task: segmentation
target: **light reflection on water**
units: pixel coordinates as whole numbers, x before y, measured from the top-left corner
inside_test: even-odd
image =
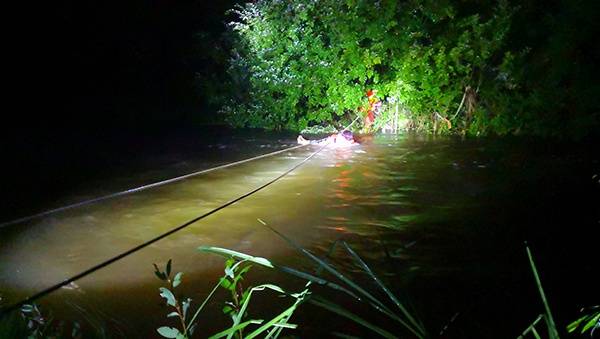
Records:
[[[162,312],[155,292],[159,283],[152,273],[152,263],[162,264],[172,258],[176,270],[185,272],[185,287],[207,291],[222,271],[223,259],[194,252],[199,245],[219,246],[264,257],[299,268],[310,269],[310,264],[301,258],[296,251],[257,222],[257,217],[265,221],[301,245],[321,254],[326,253],[335,240],[344,239],[352,243],[365,259],[377,262],[387,255],[396,259],[409,260],[408,254],[402,252],[405,240],[396,236],[421,212],[406,196],[417,189],[414,170],[407,166],[419,149],[400,138],[382,137],[370,143],[350,148],[325,149],[310,161],[275,184],[205,219],[73,284],[45,298],[48,303],[68,315],[73,310],[83,309],[125,316],[115,318],[132,318],[131,313],[143,314],[142,319],[160,317]],[[317,148],[308,148],[187,179],[183,181],[62,213],[20,226],[19,232],[10,233],[0,249],[0,287],[15,298],[48,287],[131,248],[245,193],[265,183],[300,161]],[[339,259],[335,265],[349,272],[357,271],[350,261]],[[417,156],[416,160],[430,161],[429,155]],[[411,265],[408,270],[418,270],[418,265]],[[390,238],[390,231],[397,235]]]
[[[200,176],[173,184],[115,199],[82,208],[61,213],[39,221],[20,226],[21,230],[7,239],[1,251],[0,260],[4,263],[0,278],[3,286],[32,289],[39,289],[47,287],[164,232],[239,196],[271,179],[292,165],[296,160],[284,156]],[[233,239],[252,239],[251,232],[249,214],[257,213],[268,206],[263,203],[270,200],[273,194],[286,196],[290,190],[302,188],[297,186],[269,187],[270,193],[262,198],[257,194],[255,204],[243,202],[229,208],[226,213],[221,213],[190,227],[184,232],[164,240],[142,252],[140,259],[150,263],[163,253],[178,257],[178,250],[185,252],[196,245],[208,243],[219,243]],[[126,279],[134,280],[145,276],[146,267],[142,265],[123,267],[127,272]],[[111,278],[99,273],[94,283],[99,285],[111,283]],[[186,260],[179,260],[180,265]]]
[[[365,144],[351,148],[326,149],[301,167],[271,186],[154,244],[43,299],[65,317],[84,312],[98,312],[96,316],[112,321],[116,332],[134,330],[149,333],[163,321],[164,310],[157,295],[160,283],[153,275],[152,263],[164,264],[169,259],[173,259],[175,271],[185,271],[184,283],[180,289],[185,295],[198,296],[206,294],[222,273],[223,258],[195,252],[198,246],[205,245],[224,247],[271,259],[275,262],[310,271],[312,265],[281,239],[257,222],[258,217],[308,249],[320,255],[327,253],[335,239],[345,239],[380,274],[391,280],[396,291],[403,290],[429,307],[435,305],[443,310],[437,317],[443,320],[452,316],[457,300],[470,298],[460,294],[473,287],[467,281],[491,270],[483,267],[491,260],[497,260],[494,274],[502,275],[520,265],[513,262],[515,248],[519,249],[520,241],[510,249],[505,247],[513,231],[508,230],[496,234],[498,228],[492,225],[484,233],[480,214],[490,213],[492,219],[496,217],[497,194],[511,189],[495,170],[497,160],[480,144],[448,140],[424,140],[418,137],[381,136]],[[306,148],[192,178],[179,182],[63,213],[3,231],[0,247],[0,288],[9,298],[16,299],[49,286],[112,257],[241,195],[267,182],[303,159],[317,148]],[[256,268],[256,282],[273,281],[297,287],[302,285],[295,279]],[[356,273],[358,268],[339,250],[334,253],[333,263],[345,272]],[[205,331],[212,332],[222,328],[228,321],[215,317]],[[222,298],[212,303],[213,314],[220,314]],[[452,296],[444,304],[439,301],[439,294]],[[440,279],[449,277],[450,281],[439,283]],[[440,286],[454,292],[440,291]]]

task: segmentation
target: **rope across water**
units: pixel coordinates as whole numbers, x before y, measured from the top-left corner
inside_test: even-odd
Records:
[[[307,145],[299,145],[284,149],[226,164],[207,169],[201,170],[191,173],[173,178],[133,188],[118,192],[95,198],[64,206],[24,217],[5,222],[0,223],[0,228],[5,227],[24,222],[46,216],[67,210],[80,207],[114,198],[119,197],[168,184],[183,180],[195,176],[222,169],[239,165],[248,162],[268,157],[303,147]],[[341,130],[341,132],[349,129],[361,116],[357,116],[351,123]]]
[[[28,304],[94,272],[130,255],[142,249],[203,219],[269,186],[287,175],[308,161],[329,145],[327,143],[298,163],[281,174],[262,185],[210,211],[205,213],[151,239],[96,265],[39,292],[16,303],[0,310],[0,317],[4,316],[26,304]],[[300,147],[296,146],[285,150],[295,149]],[[251,161],[249,159],[244,161]],[[283,151],[277,151],[280,153]]]
[[[17,219],[6,222],[0,223],[0,228],[24,222],[67,210],[84,206],[110,199],[123,196],[134,193],[179,181],[195,176],[222,169],[239,165],[248,162],[268,157],[303,147],[306,145],[299,145],[277,151],[226,164],[207,169],[201,170],[188,174],[165,180],[118,192],[95,198],[72,204]]]
[[[311,159],[329,145],[328,141],[324,145],[301,161],[278,176],[272,179],[266,183],[214,209],[184,223],[149,240],[79,273],[18,302],[0,310],[0,318],[19,308],[24,305],[32,302],[92,273],[132,254],[201,220],[269,186],[287,175]],[[210,169],[198,171],[193,173],[140,187],[81,202],[16,220],[6,223],[0,224],[1,227],[32,219],[65,210],[120,196],[185,179],[197,175],[259,159],[306,146],[307,145],[300,145],[243,160],[215,167]],[[360,116],[358,116],[349,124],[342,131],[349,129]]]

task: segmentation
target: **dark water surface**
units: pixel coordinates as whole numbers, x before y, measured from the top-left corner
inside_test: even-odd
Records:
[[[317,255],[324,256],[336,239],[345,239],[393,291],[408,303],[434,338],[448,324],[442,338],[502,338],[518,336],[543,310],[522,242],[530,243],[557,323],[562,330],[580,308],[600,302],[595,273],[598,258],[597,231],[600,219],[599,153],[582,145],[560,145],[520,139],[487,139],[469,140],[402,135],[377,137],[355,148],[327,149],[277,183],[157,243],[44,298],[40,303],[62,319],[87,319],[108,329],[113,337],[157,337],[155,327],[175,324],[157,293],[161,283],[153,274],[152,262],[163,265],[172,257],[175,271],[186,272],[179,292],[200,302],[223,273],[223,258],[196,252],[199,245],[220,246],[271,259],[277,263],[313,272],[315,265],[256,220],[261,219]],[[274,178],[316,150],[315,145],[188,179],[180,182],[0,229],[0,294],[5,305],[54,284],[206,212]],[[13,217],[73,202],[293,145],[293,136],[240,133],[229,135],[215,133],[196,138],[188,134],[133,146],[118,163],[110,154],[64,173],[81,173],[62,190],[54,189],[28,207],[24,199],[11,199],[14,208],[4,209],[3,215]],[[330,337],[333,331],[371,338],[375,334],[306,303],[291,319],[300,326],[294,333],[302,337]],[[324,295],[401,337],[411,335],[366,306],[325,288],[313,288],[315,294]],[[200,318],[198,331],[206,336],[225,328],[230,320],[220,312],[227,295],[220,291]],[[293,276],[255,267],[246,278],[250,284],[273,282],[292,291],[300,291],[304,283]],[[386,298],[340,248],[331,255],[333,264],[380,298]],[[260,296],[251,305],[250,314],[263,318],[282,310],[292,301]]]

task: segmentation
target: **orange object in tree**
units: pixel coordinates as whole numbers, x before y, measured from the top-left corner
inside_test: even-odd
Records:
[[[376,90],[368,90],[366,94],[368,98],[368,101],[369,105],[367,110],[367,114],[365,118],[365,129],[367,129],[371,127],[374,122],[376,113],[378,113],[378,111],[381,105],[381,103],[376,97],[375,98]]]

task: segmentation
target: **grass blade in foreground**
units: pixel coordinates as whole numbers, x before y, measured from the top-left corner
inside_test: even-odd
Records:
[[[329,287],[333,289],[341,291],[349,295],[360,302],[361,300],[359,297],[351,291],[337,284],[311,274],[291,268],[283,266],[276,266],[276,268],[284,272],[317,284]]]
[[[283,312],[259,328],[248,335],[245,339],[251,339],[272,327],[277,327],[281,325],[285,325],[296,309],[299,304],[303,301],[309,290],[304,290],[304,291],[294,296],[297,300],[293,305]],[[277,329],[276,332],[280,334],[280,329]],[[266,338],[271,338],[270,334]]]
[[[267,225],[264,225],[267,227],[285,240],[291,245],[295,248],[302,252],[303,254],[319,264],[323,268],[344,282],[375,303],[381,309],[387,314],[393,314],[384,304],[361,287],[342,274],[330,265],[314,255],[310,252],[299,245],[292,240],[273,228]]]
[[[591,330],[589,334],[593,337],[596,330],[600,331],[600,305],[595,305],[597,306],[590,307],[587,311],[590,314],[585,314],[578,319],[570,323],[567,327],[567,332],[572,333],[578,331],[582,334],[587,331]],[[582,309],[581,312],[586,311],[586,309]]]
[[[368,273],[371,277],[396,305],[411,323],[421,332],[422,336],[426,336],[426,332],[422,325],[418,323],[416,319],[412,316],[404,306],[396,297],[380,280],[369,267],[344,240],[342,243],[346,249],[364,271]]]
[[[287,237],[261,220],[258,220],[266,227],[267,227],[295,248],[325,269],[327,271],[332,274],[362,295],[371,301],[368,303],[377,310],[399,323],[419,338],[424,338],[425,336],[424,331],[421,331],[419,325],[416,329],[399,316],[392,312],[386,305],[371,294],[335,269],[335,268],[313,254],[296,243],[291,239]]]
[[[380,335],[385,338],[398,338],[398,337],[387,331],[377,326],[372,324],[364,319],[350,312],[344,308],[334,303],[322,298],[316,296],[311,298],[309,302],[313,304],[328,310],[339,315],[349,319],[363,326]]]
[[[344,287],[308,273],[283,266],[277,266],[267,259],[266,258],[250,256],[250,255],[228,249],[218,247],[206,246],[199,246],[198,251],[218,254],[227,257],[233,257],[237,259],[249,261],[271,268],[276,268],[282,271],[321,285],[325,285],[331,288],[342,291],[359,300],[361,299],[355,294]]]
[[[285,291],[279,286],[271,284],[264,284],[241,291],[243,288],[238,283],[244,273],[248,271],[251,265],[243,267],[247,263],[256,263],[263,266],[271,268],[275,267],[269,260],[224,248],[207,246],[202,246],[197,249],[202,252],[206,252],[221,255],[227,258],[225,269],[225,275],[221,278],[219,283],[211,293],[212,294],[219,285],[232,292],[233,302],[230,302],[230,310],[224,311],[226,313],[230,313],[233,323],[231,327],[212,336],[211,338],[217,338],[226,337],[230,339],[234,336],[249,339],[253,338],[269,330],[265,338],[277,338],[281,333],[284,328],[295,329],[297,325],[287,323],[293,313],[309,292],[308,288],[299,293],[291,294]],[[243,335],[243,330],[249,325],[263,324],[264,320],[245,320],[246,313],[253,295],[255,291],[261,291],[268,289],[296,299],[293,305],[257,329],[247,335]],[[309,280],[307,287],[311,284]]]
[[[544,318],[544,314],[540,314],[533,323],[530,324],[517,339],[521,339],[525,338],[526,335],[530,333],[537,339],[541,339],[536,329],[537,324]]]
[[[197,249],[202,252],[206,252],[218,254],[227,257],[232,257],[237,259],[249,261],[264,266],[271,268],[274,268],[273,264],[267,259],[260,257],[255,257],[250,255],[235,251],[223,248],[218,247],[206,246],[201,246]]]
[[[223,331],[213,335],[208,338],[210,339],[216,339],[224,337],[234,333],[242,329],[251,324],[262,324],[263,320],[249,320],[247,321],[242,323],[235,326],[233,326]]]
[[[549,338],[552,339],[559,339],[559,334],[552,316],[549,305],[546,298],[541,282],[539,275],[534,262],[532,254],[526,242],[526,249],[531,267],[538,289],[545,308],[546,313],[545,316],[545,320],[547,323]]]

